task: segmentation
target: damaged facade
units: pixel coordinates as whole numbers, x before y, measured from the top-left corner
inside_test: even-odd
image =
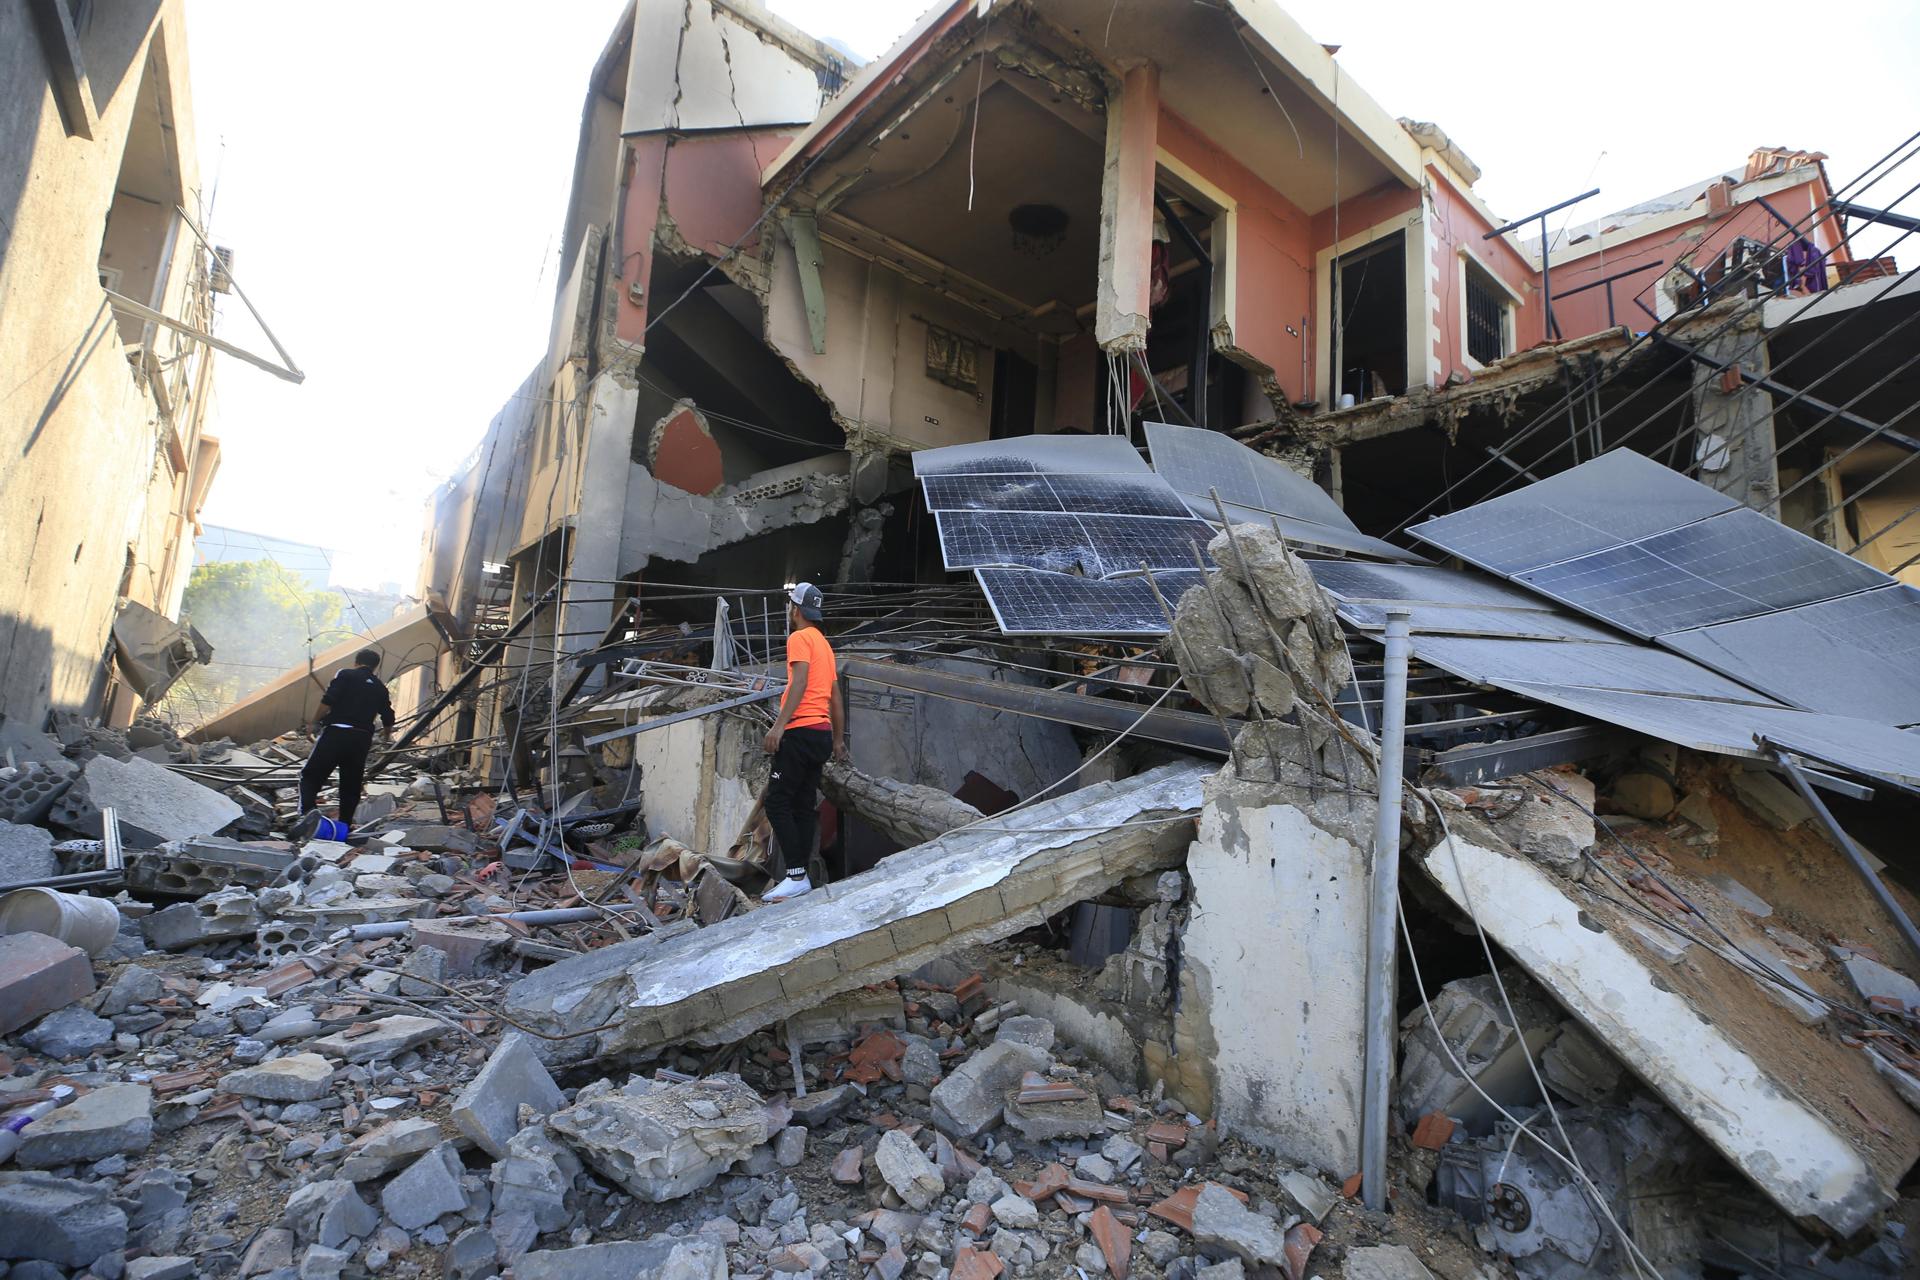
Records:
[[[1904,298],[1892,258],[1855,256],[1844,218],[1908,226],[1871,200],[1885,165],[1835,189],[1818,155],[1765,148],[1746,167],[1537,246],[1479,203],[1474,162],[1435,124],[1389,119],[1289,17],[1259,0],[1128,11],[1079,0],[948,3],[867,67],[739,0],[636,0],[591,73],[550,346],[434,504],[417,611],[393,622],[403,728],[345,839],[294,839],[304,668],[182,743],[58,721],[59,741],[14,733],[0,905],[0,1103],[30,1116],[0,1190],[0,1251],[89,1274],[387,1275],[1128,1278],[1894,1276],[1911,1273],[1920,1118],[1920,949],[1906,848],[1920,775],[1913,597],[1868,500],[1900,485]],[[819,582],[847,699],[850,759],[828,766],[810,893],[765,903],[764,738],[783,684],[783,581]]]
[[[206,430],[213,391],[213,349],[179,328],[204,332],[213,323],[215,294],[227,290],[193,224],[201,195],[182,5],[174,0],[91,6],[12,0],[0,8],[0,62],[9,91],[0,116],[0,276],[0,366],[10,371],[0,413],[8,461],[0,482],[0,544],[9,548],[0,586],[0,717],[37,729],[52,708],[128,725],[143,702],[155,702],[185,663],[204,660],[191,636],[171,626],[192,567],[192,536],[219,463],[219,442]],[[172,648],[180,660],[152,660]]]

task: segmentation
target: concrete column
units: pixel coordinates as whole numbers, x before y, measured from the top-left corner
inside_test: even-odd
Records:
[[[1779,486],[1772,398],[1769,393],[1736,377],[1695,363],[1692,402],[1695,420],[1698,479],[1753,509],[1777,518]],[[1701,352],[1723,362],[1737,361],[1744,371],[1765,376],[1770,366],[1767,345],[1755,328],[1741,326],[1701,345]]]
[[[1102,348],[1111,351],[1144,350],[1149,322],[1149,262],[1153,228],[1159,76],[1157,65],[1145,61],[1123,72],[1122,94],[1107,104],[1095,337]]]
[[[1211,1067],[1213,1112],[1222,1130],[1272,1149],[1284,1159],[1342,1180],[1360,1167],[1365,1033],[1369,859],[1360,842],[1371,811],[1355,805],[1348,836],[1332,834],[1276,789],[1245,785],[1213,787],[1186,864],[1193,891],[1193,915],[1181,943],[1181,1003],[1176,1015],[1175,1046],[1181,1055],[1196,1055]]]
[[[638,388],[611,369],[596,376],[586,391],[586,428],[579,497],[572,530],[568,575],[578,581],[568,584],[560,617],[563,649],[572,653],[594,647],[613,619],[611,580],[619,576],[621,544],[639,396]],[[604,679],[604,667],[591,675],[584,689],[598,688]]]

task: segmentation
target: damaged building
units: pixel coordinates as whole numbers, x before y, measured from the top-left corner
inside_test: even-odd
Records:
[[[197,519],[219,466],[220,445],[209,429],[217,339],[210,338],[217,296],[231,292],[231,257],[205,241],[183,5],[173,0],[95,6],[11,0],[0,8],[0,74],[9,87],[0,122],[0,363],[9,372],[0,407],[8,463],[0,474],[0,543],[10,551],[0,572],[0,719],[37,730],[51,709],[127,726],[143,706],[156,703],[185,667],[210,656],[204,639],[175,623],[190,572]]]
[[[192,734],[136,752],[109,730],[23,737],[1,781],[0,1108],[21,1119],[0,1187],[0,1253],[86,1274],[417,1275],[1149,1280],[1893,1276],[1913,1273],[1920,1141],[1920,935],[1910,841],[1920,775],[1920,621],[1907,530],[1912,289],[1896,264],[1913,139],[1836,187],[1818,153],[1762,147],[1741,167],[1546,240],[1483,205],[1467,152],[1436,124],[1390,118],[1295,21],[1266,0],[1112,9],[1090,0],[970,0],[936,6],[869,65],[741,0],[635,0],[590,72],[549,347],[432,505],[416,609],[388,624],[402,731],[375,759],[357,828],[299,836],[296,777],[315,690],[304,667]],[[764,740],[784,685],[785,583],[820,583],[847,711],[848,760],[827,766],[809,893],[768,903]]]

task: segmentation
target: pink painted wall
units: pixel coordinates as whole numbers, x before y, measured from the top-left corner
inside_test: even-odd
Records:
[[[1348,239],[1360,232],[1415,209],[1420,201],[1419,191],[1394,182],[1342,199],[1339,206],[1339,238]],[[1334,212],[1330,207],[1314,216],[1312,223],[1313,246],[1316,253],[1335,243]]]
[[[1455,189],[1450,180],[1435,168],[1429,167],[1431,205],[1427,217],[1430,257],[1437,274],[1433,275],[1433,338],[1440,365],[1438,379],[1442,384],[1453,374],[1469,375],[1463,329],[1463,265],[1459,251],[1462,247],[1479,264],[1521,296],[1513,314],[1513,349],[1520,352],[1542,341],[1543,319],[1538,290],[1538,275],[1528,261],[1503,237],[1487,240],[1484,235],[1495,226]]]
[[[759,180],[762,162],[780,153],[796,135],[790,130],[756,130],[672,138],[662,133],[631,139],[621,211],[620,242],[622,256],[616,334],[621,341],[638,345],[644,337],[651,286],[651,253],[664,184],[667,207],[683,238],[703,251],[718,256],[743,237],[741,253],[755,252],[760,231],[747,236],[763,207]],[[638,284],[642,303],[632,301],[634,284]]]
[[[1655,285],[1676,261],[1692,253],[1697,263],[1718,257],[1740,235],[1767,244],[1785,235],[1785,229],[1756,202],[1737,204],[1728,214],[1709,219],[1704,199],[1692,206],[1693,220],[1663,228],[1608,249],[1589,253],[1564,265],[1552,264],[1551,276],[1555,294],[1639,266],[1657,262],[1659,268],[1613,283],[1615,322],[1642,331],[1654,324],[1653,317],[1633,303],[1635,297],[1656,310]],[[1837,220],[1820,216],[1827,198],[1824,182],[1816,179],[1765,197],[1785,217],[1810,226],[1814,242],[1825,252],[1839,238]],[[1606,287],[1555,302],[1555,311],[1563,336],[1572,338],[1597,332],[1607,327]],[[1740,199],[1740,187],[1734,187],[1733,198]]]
[[[1161,107],[1157,139],[1161,148],[1230,196],[1238,207],[1236,251],[1234,263],[1236,308],[1233,329],[1234,345],[1270,369],[1291,401],[1311,393],[1311,368],[1306,386],[1302,386],[1302,343],[1312,343],[1311,330],[1301,322],[1313,312],[1313,219],[1177,115]]]

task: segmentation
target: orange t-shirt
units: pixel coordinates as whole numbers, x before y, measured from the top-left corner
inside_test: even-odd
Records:
[[[787,641],[787,677],[790,685],[794,678],[793,667],[794,662],[806,662],[808,666],[807,686],[789,724],[790,728],[829,727],[831,699],[837,676],[834,652],[818,627],[809,626],[789,634]]]

